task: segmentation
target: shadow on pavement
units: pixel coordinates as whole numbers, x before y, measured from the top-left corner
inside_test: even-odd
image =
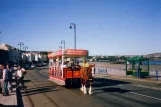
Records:
[[[56,87],[50,86],[42,86],[44,87],[31,88],[27,89],[23,92],[21,92],[22,96],[34,95],[35,94],[44,93],[49,92],[58,91]]]
[[[128,82],[117,80],[108,79],[102,78],[95,78],[93,82],[93,87],[100,87],[111,86],[125,84],[130,84],[130,82]]]
[[[23,80],[25,84],[25,82],[30,82],[32,80]]]
[[[107,92],[114,92],[123,93],[130,92],[130,90],[123,89],[119,88],[115,88],[110,87],[108,88],[95,89],[94,91],[98,90],[96,91],[100,90],[102,92],[96,92],[92,94],[94,95]]]
[[[16,107],[16,105],[6,105],[0,104],[0,107]]]
[[[155,103],[153,104],[149,104],[149,107],[161,107],[161,103]]]

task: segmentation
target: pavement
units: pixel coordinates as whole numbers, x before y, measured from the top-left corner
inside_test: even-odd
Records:
[[[2,96],[2,94],[0,94],[0,107],[17,107],[17,101],[16,92],[16,88],[14,86],[13,90],[12,94],[11,91],[9,96]],[[15,83],[12,83],[12,85],[15,86]],[[14,80],[14,77],[13,78]]]
[[[0,96],[0,107],[16,107],[17,105],[16,95],[15,92],[11,94],[9,94],[11,95],[6,97],[1,95]]]

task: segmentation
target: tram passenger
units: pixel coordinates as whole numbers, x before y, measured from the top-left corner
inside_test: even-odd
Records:
[[[68,63],[69,67],[74,67],[74,61],[72,60],[70,60],[69,65]]]
[[[67,62],[64,62],[62,66],[61,64],[62,68],[66,68],[67,66]]]
[[[85,59],[82,65],[82,67],[89,67],[89,65],[87,61]]]
[[[81,68],[81,65],[80,67],[79,62],[76,63],[76,67],[77,69]]]

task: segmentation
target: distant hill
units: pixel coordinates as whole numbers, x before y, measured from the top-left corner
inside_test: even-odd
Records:
[[[161,51],[160,53],[158,52],[159,53],[155,53],[144,55],[147,57],[161,57]]]

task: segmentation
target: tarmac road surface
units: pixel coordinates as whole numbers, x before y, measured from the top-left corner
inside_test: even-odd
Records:
[[[78,88],[76,89],[68,89],[64,87],[59,86],[52,82],[48,80],[48,69],[46,68],[39,68],[41,69],[37,69],[29,71],[26,78],[25,79],[25,84],[27,88],[21,92],[23,100],[24,106],[27,107],[161,107],[161,85],[159,84],[152,83],[136,82],[124,80],[117,80],[110,77],[106,78],[102,78],[100,77],[95,79],[93,83],[93,94],[91,95],[84,95]]]

